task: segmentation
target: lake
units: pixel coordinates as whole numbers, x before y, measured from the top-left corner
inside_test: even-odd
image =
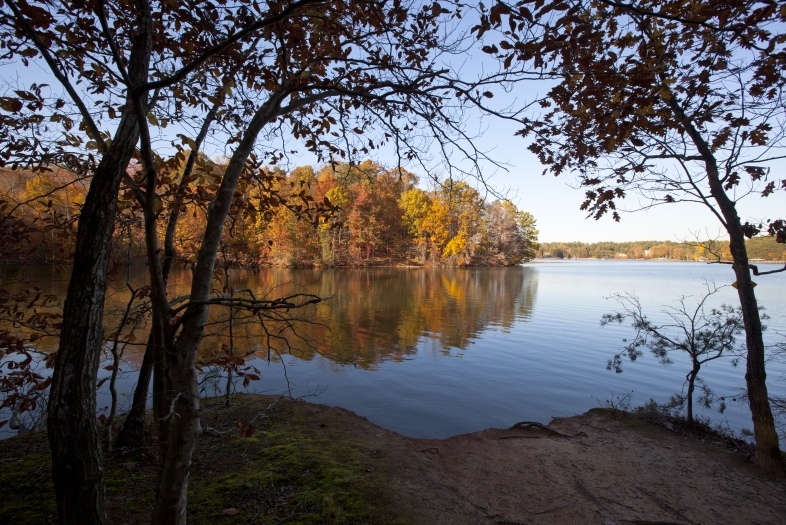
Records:
[[[269,269],[258,273],[240,272],[233,275],[233,285],[275,295],[295,290],[331,298],[309,309],[296,324],[297,336],[283,334],[270,345],[275,349],[268,360],[266,338],[256,323],[234,326],[234,345],[258,352],[248,360],[261,371],[262,378],[237,391],[283,393],[352,410],[381,426],[410,437],[439,438],[494,427],[506,427],[524,419],[546,423],[552,418],[578,414],[628,392],[635,407],[652,398],[661,403],[683,388],[687,359],[674,353],[674,364],[664,367],[648,353],[635,362],[625,362],[622,375],[605,370],[607,361],[634,333],[628,325],[600,327],[600,316],[620,308],[615,301],[605,298],[616,292],[636,292],[650,318],[663,320],[662,307],[686,295],[688,305],[705,290],[704,279],[723,286],[735,280],[730,266],[695,263],[629,261],[545,261],[509,268],[430,269],[426,268],[317,269],[301,270]],[[728,408],[724,414],[702,409],[697,412],[734,429],[752,428],[747,408],[731,400],[744,385],[744,363],[735,369],[728,360],[718,360],[704,366],[700,374],[716,394],[727,397]],[[769,344],[783,339],[786,329],[785,274],[757,277],[757,296],[771,318],[764,338]],[[119,390],[131,394],[135,379],[133,371],[141,360],[140,347],[129,347]],[[768,366],[769,393],[786,396],[786,365],[774,362]],[[227,342],[226,328],[216,324],[203,346],[214,352]],[[725,287],[713,299],[713,305],[737,303],[736,289]],[[187,270],[173,276],[173,297],[184,292],[188,279]],[[223,381],[203,377],[205,395],[220,393]],[[108,310],[118,310],[126,299],[122,290],[108,297]],[[48,291],[63,294],[65,278],[46,278]],[[99,408],[107,405],[106,384],[99,395]],[[210,318],[217,323],[227,316],[215,311]],[[47,269],[27,269],[28,273],[47,273]],[[145,270],[137,271],[141,283]]]

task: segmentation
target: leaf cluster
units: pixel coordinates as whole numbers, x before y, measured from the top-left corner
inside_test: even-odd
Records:
[[[778,189],[786,189],[786,181],[771,178],[766,163],[781,156],[778,149],[784,145],[784,132],[780,121],[784,108],[786,37],[782,29],[786,18],[786,7],[776,2],[686,2],[682,0],[625,2],[610,0],[590,1],[526,0],[510,4],[498,3],[488,10],[475,30],[479,36],[494,29],[503,40],[484,49],[507,65],[514,61],[530,63],[549,72],[557,83],[540,103],[543,115],[527,119],[519,134],[533,140],[529,147],[553,175],[574,171],[587,189],[583,209],[596,219],[608,213],[619,221],[618,202],[634,190],[649,200],[649,205],[692,200],[709,205],[708,172],[717,171],[723,189],[742,195],[754,191],[766,196]]]

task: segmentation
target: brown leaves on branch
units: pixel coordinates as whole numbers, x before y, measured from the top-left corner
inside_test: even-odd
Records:
[[[678,188],[699,201],[710,192],[702,174],[706,165],[717,166],[725,190],[740,188],[742,172],[748,174],[754,190],[765,197],[780,188],[776,181],[766,181],[766,163],[776,149],[786,145],[783,129],[778,120],[785,106],[782,87],[786,86],[786,39],[781,28],[786,21],[786,9],[773,3],[656,1],[624,2],[575,2],[522,0],[511,4],[497,3],[482,12],[481,21],[472,31],[490,41],[492,32],[500,37],[496,44],[486,45],[483,50],[497,57],[507,69],[513,62],[541,68],[558,81],[541,105],[549,111],[536,119],[526,120],[518,135],[532,139],[529,148],[552,173],[575,172],[583,185],[597,186],[581,207],[597,218],[614,210],[609,203],[623,197],[607,192],[610,184],[648,196],[653,204],[671,201],[658,195]]]

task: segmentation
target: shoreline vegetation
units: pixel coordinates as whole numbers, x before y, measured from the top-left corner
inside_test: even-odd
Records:
[[[546,259],[612,259],[635,260],[662,260],[708,262],[717,261],[732,262],[727,240],[696,240],[682,242],[662,241],[598,242],[594,243],[574,242],[541,242],[536,252],[535,258]],[[746,240],[746,249],[750,262],[782,263],[786,262],[786,245],[777,243],[776,238],[772,236],[761,236]]]
[[[232,222],[223,231],[217,263],[224,268],[374,266],[381,261],[404,261],[408,264],[430,266],[511,266],[535,257],[538,236],[535,217],[506,200],[487,200],[466,182],[432,181],[430,191],[418,188],[418,176],[401,169],[389,170],[374,162],[366,161],[356,165],[338,163],[318,168],[303,165],[287,172],[277,168],[265,172],[272,181],[270,188],[246,184],[235,193]],[[16,257],[28,261],[67,262],[74,249],[77,220],[89,185],[65,170],[42,172],[0,170],[0,203],[13,208],[19,234],[0,250],[0,261]],[[200,156],[200,175],[190,182],[186,198],[178,204],[180,217],[174,232],[174,249],[180,262],[194,265],[207,221],[207,205],[213,198],[226,165]],[[115,260],[145,260],[142,210],[129,193],[121,196],[113,241]],[[162,211],[176,206],[171,194],[161,194]]]
[[[682,421],[650,407],[628,412],[614,408],[595,408],[581,415],[553,420],[549,425],[524,421],[505,429],[491,429],[441,440],[412,439],[388,431],[347,410],[280,397],[236,394],[227,408],[223,398],[203,398],[202,435],[191,473],[189,522],[196,525],[219,522],[229,524],[318,524],[359,523],[390,524],[449,523],[454,524],[546,522],[560,524],[611,520],[617,523],[664,523],[669,522],[778,523],[786,511],[783,498],[784,482],[766,480],[750,461],[752,445],[703,425],[687,428]],[[0,497],[6,502],[0,510],[0,521],[19,525],[57,522],[45,433],[38,432],[0,442]],[[148,522],[157,469],[154,443],[142,450],[123,449],[104,456],[110,523],[134,525]]]

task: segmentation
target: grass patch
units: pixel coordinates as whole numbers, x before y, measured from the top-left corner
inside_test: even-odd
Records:
[[[357,418],[349,417],[341,410],[301,402],[284,400],[265,410],[274,400],[271,396],[235,396],[231,407],[224,408],[221,400],[208,399],[203,402],[202,423],[221,433],[220,437],[202,436],[196,451],[190,476],[188,520],[190,524],[330,524],[370,524],[391,525],[407,523],[406,516],[398,515],[389,479],[390,470],[384,451],[376,450],[366,432],[357,427]],[[51,466],[45,433],[38,433],[0,441],[0,524],[29,525],[56,523],[56,512],[50,472]],[[148,450],[106,456],[104,465],[110,523],[134,525],[149,522],[155,490],[157,467],[155,459]]]

